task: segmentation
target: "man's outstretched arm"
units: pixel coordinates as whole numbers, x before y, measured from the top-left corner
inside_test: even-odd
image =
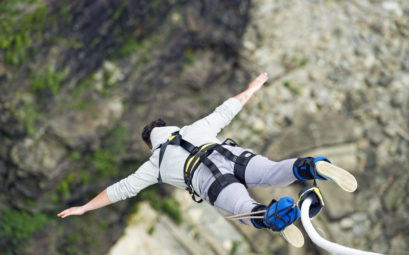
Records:
[[[71,215],[81,215],[87,212],[88,211],[94,210],[108,205],[112,203],[109,199],[107,194],[107,190],[106,189],[100,193],[90,201],[84,205],[83,206],[73,207],[67,209],[63,211],[58,214],[59,217],[64,218]]]
[[[186,127],[190,129],[191,132],[195,132],[199,135],[203,135],[204,132],[213,136],[216,136],[221,130],[223,128],[229,124],[234,117],[242,108],[247,102],[253,94],[259,90],[268,79],[267,73],[262,73],[254,80],[248,85],[248,88],[239,94],[227,100],[221,105],[216,108],[211,114],[201,119]]]
[[[235,96],[233,97],[240,101],[241,105],[244,106],[254,93],[258,91],[263,85],[266,81],[267,81],[268,77],[267,73],[261,73],[256,79],[251,82],[246,90]]]
[[[158,170],[152,163],[151,161],[147,161],[139,167],[137,171],[125,178],[114,184],[110,186],[95,197],[90,201],[84,205],[70,208],[65,210],[58,214],[59,217],[64,218],[71,215],[81,215],[89,211],[101,208],[116,202],[122,200],[135,196],[143,189],[157,182]]]

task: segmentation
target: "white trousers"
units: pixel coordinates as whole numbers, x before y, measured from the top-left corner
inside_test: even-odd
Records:
[[[260,155],[255,155],[249,162],[246,168],[245,175],[246,184],[248,188],[259,187],[281,187],[289,185],[296,180],[292,168],[296,159],[289,159],[277,162],[272,161],[265,157]],[[259,204],[250,196],[245,186],[240,183],[233,183],[224,188],[220,193],[215,201],[214,205],[223,215],[227,216],[251,212],[254,207]],[[202,163],[197,170],[196,175],[200,170],[199,181],[199,194],[204,200],[209,201],[207,191],[215,179],[209,169]],[[218,167],[222,174],[230,173],[233,174],[234,167],[234,163],[217,152],[213,152],[208,158]],[[245,150],[240,147],[224,146],[236,155],[240,155]],[[252,225],[249,219],[240,222],[247,225]]]

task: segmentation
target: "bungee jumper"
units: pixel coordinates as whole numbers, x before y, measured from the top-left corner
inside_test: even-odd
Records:
[[[116,183],[108,187],[87,203],[81,206],[72,207],[61,212],[57,215],[62,218],[72,215],[81,215],[85,213],[134,196],[147,187],[156,183],[165,183],[187,190],[196,202],[206,201],[215,207],[227,218],[259,229],[266,228],[278,232],[292,244],[298,247],[303,245],[304,241],[302,234],[292,223],[300,218],[300,211],[299,206],[307,195],[313,195],[314,200],[310,210],[311,217],[315,216],[323,206],[322,196],[316,186],[309,186],[300,193],[300,198],[297,203],[291,197],[284,197],[278,200],[273,199],[269,205],[264,205],[257,202],[250,196],[247,189],[257,187],[282,187],[290,184],[297,180],[305,181],[310,180],[329,180],[348,192],[353,192],[357,187],[357,183],[354,177],[347,171],[334,165],[325,157],[311,157],[287,159],[277,162],[271,160],[261,155],[256,155],[252,150],[242,148],[230,138],[222,142],[217,138],[218,133],[231,122],[235,116],[255,93],[263,86],[268,79],[267,73],[262,73],[248,85],[247,89],[235,96],[228,99],[214,110],[211,114],[189,125],[183,127],[169,126],[161,119],[156,120],[145,126],[142,133],[142,137],[152,153],[149,159],[132,174]]]

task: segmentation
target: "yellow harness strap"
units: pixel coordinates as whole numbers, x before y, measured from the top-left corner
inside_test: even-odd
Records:
[[[193,170],[196,166],[200,159],[199,155],[198,157],[199,152],[201,152],[210,146],[217,143],[214,142],[213,143],[209,143],[202,146],[201,147],[198,152],[194,155],[191,155],[191,157],[188,161],[186,165],[185,172],[185,174],[191,174]],[[194,165],[191,165],[192,161],[196,158],[196,159],[193,164]],[[190,168],[190,172],[189,170]]]

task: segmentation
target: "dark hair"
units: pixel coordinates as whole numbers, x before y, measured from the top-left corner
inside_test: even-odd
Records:
[[[150,137],[151,133],[152,130],[156,127],[161,127],[166,126],[166,122],[159,118],[159,119],[153,121],[145,126],[142,132],[142,138],[148,146],[150,148],[152,148],[152,145]]]

